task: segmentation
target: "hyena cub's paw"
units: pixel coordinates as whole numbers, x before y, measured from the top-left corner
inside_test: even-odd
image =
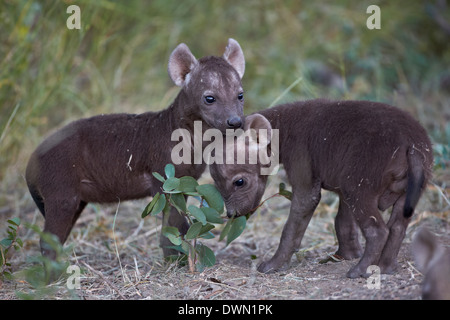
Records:
[[[262,262],[257,268],[258,271],[262,273],[273,273],[279,271],[285,270],[288,268],[287,264],[284,264],[284,265],[277,262],[277,261],[270,260],[268,261]]]

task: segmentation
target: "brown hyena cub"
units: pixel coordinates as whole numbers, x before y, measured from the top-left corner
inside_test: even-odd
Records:
[[[65,242],[73,226],[87,204],[91,202],[102,203],[112,203],[155,195],[163,184],[152,176],[152,172],[163,172],[164,166],[172,162],[171,151],[177,143],[171,139],[173,131],[181,128],[193,134],[195,121],[202,121],[205,128],[215,128],[224,133],[228,129],[242,127],[244,118],[243,111],[244,100],[241,79],[245,70],[245,62],[243,53],[237,41],[230,39],[222,57],[208,56],[197,60],[185,44],[178,45],[171,54],[168,65],[169,76],[176,85],[181,87],[179,94],[167,109],[157,112],[148,112],[140,114],[108,114],[75,121],[60,129],[41,143],[30,157],[26,172],[26,181],[32,197],[45,219],[44,231],[56,235],[61,243]],[[207,165],[189,163],[176,165],[177,176],[188,175],[198,179]],[[167,223],[178,228],[182,233],[186,232],[188,225],[183,217],[172,207]],[[54,258],[55,252],[41,239],[41,250],[44,255]],[[165,255],[173,254],[173,250],[165,247],[172,245],[167,238],[161,237],[161,244]]]
[[[283,230],[279,246],[274,256],[259,266],[258,271],[267,272],[279,270],[290,261],[292,254],[298,250],[306,228],[321,197],[321,189],[331,190],[339,196],[340,202],[335,224],[339,246],[337,254],[346,259],[362,258],[346,275],[352,278],[366,275],[368,265],[378,265],[383,273],[393,273],[397,266],[396,258],[414,209],[431,175],[431,168],[433,160],[431,143],[425,130],[413,117],[397,108],[385,104],[366,101],[341,101],[314,100],[280,105],[246,117],[245,128],[278,130],[279,139],[270,141],[269,150],[279,150],[279,162],[284,165],[293,192],[290,213]],[[261,175],[262,166],[259,162],[255,164],[212,164],[209,170],[225,201],[229,215],[244,215],[252,211],[262,198],[268,175]],[[386,224],[380,213],[392,206],[393,210],[389,220]],[[364,251],[358,240],[358,226],[367,242]],[[271,147],[275,143],[280,143],[276,148]]]

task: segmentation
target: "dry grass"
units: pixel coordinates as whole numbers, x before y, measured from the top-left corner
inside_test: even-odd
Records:
[[[289,201],[280,197],[269,200],[248,222],[247,228],[242,235],[227,247],[216,239],[204,240],[216,252],[217,264],[199,273],[190,273],[187,267],[182,267],[164,261],[159,245],[159,233],[161,222],[159,218],[141,219],[140,213],[147,200],[122,203],[118,206],[107,206],[89,205],[80,218],[67,243],[74,246],[69,258],[71,264],[76,264],[84,271],[81,277],[81,289],[69,292],[64,281],[52,285],[54,292],[41,298],[50,299],[84,299],[88,300],[107,299],[193,299],[197,300],[236,299],[419,299],[422,276],[416,269],[409,249],[412,235],[419,226],[425,225],[437,233],[444,244],[450,245],[449,226],[450,207],[445,197],[450,191],[431,185],[422,199],[405,238],[399,257],[400,271],[392,276],[382,275],[382,290],[367,290],[365,279],[347,279],[344,274],[356,261],[320,264],[319,262],[337,249],[334,231],[334,218],[337,208],[336,198],[332,193],[325,192],[302,242],[302,249],[293,257],[289,270],[266,275],[256,271],[256,266],[275,252],[289,209]],[[24,249],[12,257],[12,263],[17,271],[27,266],[26,257],[39,254],[38,237],[32,232],[23,230]],[[29,292],[31,286],[23,280],[4,282],[0,288],[0,299],[17,299],[15,292]],[[20,208],[29,208],[21,213],[23,220],[34,221],[39,225],[43,225],[43,219],[34,207],[27,195],[22,195]],[[275,193],[283,174],[273,177],[266,192],[266,197]],[[209,175],[205,173],[203,180],[210,180]]]

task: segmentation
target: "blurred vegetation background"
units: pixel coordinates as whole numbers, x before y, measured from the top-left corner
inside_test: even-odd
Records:
[[[3,194],[19,189],[22,195],[27,193],[23,177],[28,156],[49,132],[79,118],[102,113],[122,112],[137,113],[166,108],[180,90],[170,80],[167,73],[167,64],[170,53],[181,42],[186,43],[196,57],[222,54],[230,36],[240,43],[246,58],[246,72],[243,79],[247,114],[275,103],[322,97],[341,99],[366,99],[390,103],[410,112],[426,127],[433,140],[437,168],[449,167],[450,121],[450,4],[444,0],[426,1],[350,1],[251,0],[241,1],[158,0],[150,1],[76,0],[70,1],[40,0],[1,0],[0,9],[0,177]],[[381,9],[381,30],[370,30],[366,27],[367,7],[376,3]],[[69,30],[66,26],[67,6],[77,4],[81,10],[81,30]]]

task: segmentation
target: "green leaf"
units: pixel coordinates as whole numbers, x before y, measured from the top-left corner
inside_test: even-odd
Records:
[[[183,192],[185,195],[190,196],[197,197],[201,197],[201,195],[197,192]]]
[[[205,224],[207,225],[202,226],[202,227],[199,233],[199,237],[205,238],[206,239],[210,239],[214,238],[214,235],[209,231],[215,228],[215,226],[209,223]]]
[[[197,192],[201,194],[205,199],[210,207],[214,208],[217,212],[222,213],[224,209],[224,204],[223,199],[221,195],[214,185],[210,184],[203,184],[205,185],[200,185],[196,187]]]
[[[164,194],[161,194],[161,195],[153,208],[151,212],[151,215],[154,216],[158,214],[163,210],[166,205],[166,198]]]
[[[219,239],[219,241],[222,241],[228,234],[232,225],[232,223],[233,219],[229,219],[226,224],[221,233]]]
[[[210,267],[214,265],[216,261],[216,258],[213,251],[208,247],[202,244],[197,244],[196,249],[198,257],[199,263],[204,267]]]
[[[163,235],[167,237],[175,246],[181,245],[182,244],[182,240],[178,229],[175,227],[164,226],[161,231]]]
[[[0,241],[0,245],[5,248],[8,248],[12,243],[12,239],[8,239],[6,238]]]
[[[181,212],[185,212],[187,211],[186,204],[186,200],[183,194],[179,193],[175,193],[177,194],[171,194],[170,199],[171,204],[181,213]]]
[[[164,183],[165,181],[165,180],[159,173],[155,172],[152,173],[152,174],[155,178]]]
[[[8,223],[16,226],[19,226],[21,221],[20,218],[16,217],[14,218],[13,218],[9,220],[7,220]]]
[[[213,208],[209,207],[202,207],[201,209],[203,212],[206,218],[206,221],[213,223],[217,223],[221,224],[223,223],[223,219],[221,218],[219,213]]]
[[[189,255],[190,250],[191,252],[192,245],[187,241],[183,241],[181,245],[182,249],[185,253],[187,255]]]
[[[193,224],[192,224],[186,233],[185,238],[187,240],[191,240],[196,238],[199,234],[202,228],[202,224],[201,222],[197,222]]]
[[[182,240],[181,239],[180,237],[174,236],[173,234],[169,234],[165,237],[171,241],[174,245],[178,246],[180,245]]]
[[[292,192],[291,192],[287,190],[284,190],[278,193],[283,196],[289,200],[292,200]]]
[[[280,183],[279,188],[279,194],[283,196],[289,200],[292,200],[292,192],[285,189],[285,185],[284,183]]]
[[[158,192],[153,198],[151,202],[147,205],[143,212],[141,216],[143,218],[150,214],[154,216],[160,213],[164,208],[166,204],[166,199],[165,195]]]
[[[150,203],[146,206],[141,215],[142,218],[146,217],[152,210],[158,200],[160,196],[160,192],[156,193]]]
[[[208,231],[209,232],[202,233],[202,230],[199,236],[198,236],[199,238],[208,239],[214,239],[215,237],[215,236],[212,232]]]
[[[188,251],[187,251],[183,248],[183,244],[184,242],[180,245],[174,246],[168,246],[165,248],[172,249],[176,250],[185,255],[188,255]],[[176,256],[172,256],[175,257],[179,258],[179,255],[174,255]],[[169,257],[171,257],[170,255]]]
[[[206,266],[205,266],[201,263],[199,261],[195,264],[196,270],[196,271],[201,273],[202,272],[203,272]]]
[[[247,220],[245,216],[242,216],[235,219],[233,219],[230,229],[227,236],[227,245],[237,238],[243,231],[245,229],[246,223]]]
[[[195,206],[191,205],[188,208],[189,213],[194,217],[200,222],[204,225],[206,224],[206,219],[205,215],[201,209]]]
[[[179,190],[184,193],[188,192],[191,193],[196,193],[196,187],[199,185],[197,181],[192,177],[188,176],[184,176],[184,177],[179,178],[180,182],[178,187],[178,191]]]
[[[170,201],[169,203],[167,196],[166,198],[166,203],[162,211],[164,213],[162,214],[167,214],[170,210],[172,206],[171,207]]]
[[[172,177],[170,178],[169,178],[164,182],[163,187],[164,191],[169,192],[174,190],[177,189],[180,183],[180,181],[178,178]]]
[[[165,167],[165,174],[168,179],[171,178],[173,178],[175,175],[175,169],[173,165],[174,164],[167,164]]]

